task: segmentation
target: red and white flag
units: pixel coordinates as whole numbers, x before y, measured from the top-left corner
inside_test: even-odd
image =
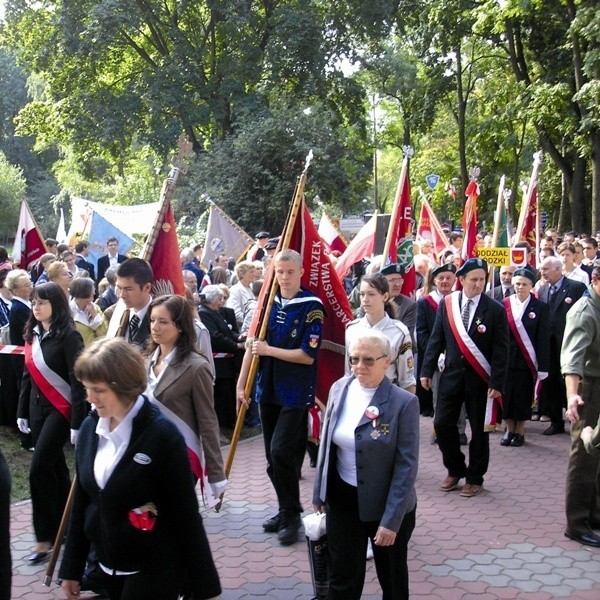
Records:
[[[13,249],[13,259],[15,263],[19,263],[20,268],[27,269],[32,263],[40,258],[47,250],[42,236],[26,201],[22,200],[19,222],[15,238]]]
[[[345,251],[339,258],[335,266],[335,270],[340,278],[344,277],[349,269],[356,263],[374,254],[375,246],[375,237],[377,220],[377,216],[375,213],[351,241]]]
[[[330,252],[335,251],[343,254],[348,245],[340,232],[325,211],[323,211],[321,217],[318,230],[319,235],[325,244],[326,249]]]
[[[427,200],[423,197],[421,207],[420,216],[417,228],[417,235],[418,237],[432,242],[434,251],[437,257],[446,248],[449,246],[448,240],[439,222]]]

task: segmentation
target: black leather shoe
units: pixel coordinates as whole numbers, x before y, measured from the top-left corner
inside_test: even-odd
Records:
[[[560,426],[562,425],[551,424],[547,429],[542,432],[543,434],[548,436],[553,435],[564,433],[565,433],[564,429],[564,425]]]
[[[589,546],[596,547],[600,547],[600,536],[599,536],[592,532],[577,535],[571,534],[566,531],[564,533],[565,537],[578,542],[584,545]]]
[[[505,430],[505,432],[501,440],[500,445],[503,446],[510,446],[512,441],[513,441],[514,434],[511,432],[507,430]]]
[[[511,441],[510,446],[515,447],[520,447],[524,445],[524,435],[515,433],[512,440]]]
[[[40,564],[44,562],[49,559],[52,553],[52,549],[41,552],[35,551],[26,557],[26,561],[31,565],[35,565]]]
[[[301,524],[300,516],[297,514],[292,517],[286,516],[283,520],[283,525],[279,531],[277,536],[279,541],[282,546],[288,546],[298,542],[298,535]]]
[[[270,518],[263,523],[263,528],[266,533],[277,533],[281,529],[282,525],[283,517],[283,513],[280,512],[276,515]]]

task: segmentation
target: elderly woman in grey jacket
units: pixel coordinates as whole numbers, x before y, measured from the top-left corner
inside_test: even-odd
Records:
[[[330,556],[330,575],[329,600],[357,600],[361,597],[365,576],[367,539],[372,541],[376,568],[384,600],[409,598],[407,558],[407,546],[415,525],[416,501],[415,482],[418,463],[419,423],[419,407],[417,397],[392,384],[384,374],[391,361],[390,341],[378,332],[366,331],[352,341],[349,351],[352,374],[337,381],[331,388],[323,429],[313,495],[314,511],[327,511],[327,526]]]

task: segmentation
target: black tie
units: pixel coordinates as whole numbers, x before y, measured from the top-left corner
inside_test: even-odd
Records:
[[[137,314],[134,314],[130,320],[129,325],[129,341],[132,341],[137,333],[139,328],[140,322],[140,320]]]
[[[505,298],[509,297],[511,295],[511,291],[510,288],[507,287],[505,290],[504,295]]]

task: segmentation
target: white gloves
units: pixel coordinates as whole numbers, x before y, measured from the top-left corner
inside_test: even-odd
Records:
[[[72,445],[76,445],[78,438],[79,434],[79,430],[76,430],[70,429],[70,441]]]
[[[222,493],[226,490],[228,484],[228,480],[226,479],[224,480],[219,482],[213,483],[210,484],[211,490],[213,494],[213,495],[216,499],[220,497]]]
[[[438,369],[440,373],[444,371],[445,367],[445,353],[441,353],[439,357],[438,358]]]
[[[24,434],[29,434],[31,431],[28,419],[17,418],[17,426],[20,432]]]

